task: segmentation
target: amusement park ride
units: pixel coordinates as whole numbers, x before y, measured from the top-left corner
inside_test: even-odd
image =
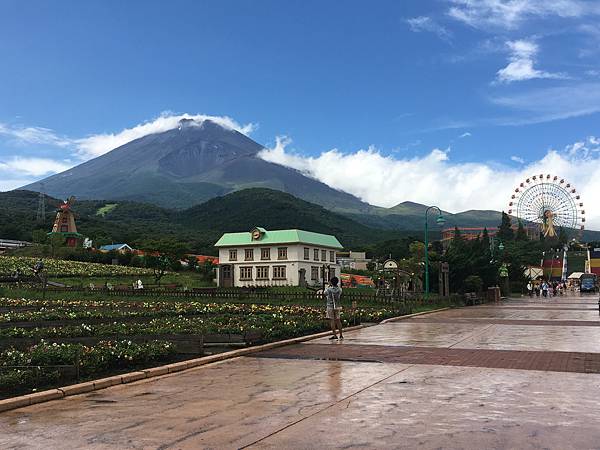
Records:
[[[75,222],[75,217],[71,208],[76,198],[72,196],[67,200],[66,200],[59,206],[53,226],[52,231],[47,235],[52,236],[56,235],[61,236],[65,239],[66,245],[72,247],[76,247],[82,239],[83,237],[77,230]]]
[[[573,186],[562,178],[548,174],[540,174],[528,178],[519,184],[512,194],[509,204],[508,214],[515,216],[524,221],[538,224],[542,235],[549,238],[557,236],[557,228],[570,229],[577,233],[576,237],[580,238],[585,227],[585,210],[579,194]]]

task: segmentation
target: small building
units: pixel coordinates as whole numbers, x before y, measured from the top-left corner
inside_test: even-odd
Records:
[[[104,252],[116,251],[119,252],[123,253],[128,252],[133,252],[133,248],[128,245],[129,244],[123,243],[120,243],[116,244],[104,245],[99,248],[99,251]]]
[[[296,286],[319,285],[334,276],[340,276],[341,271],[336,259],[336,252],[344,248],[335,236],[295,229],[269,231],[260,227],[256,227],[248,232],[225,233],[215,245],[219,251],[217,283],[220,287],[281,286]]]
[[[348,252],[337,252],[337,261],[342,269],[367,270],[367,265],[372,261],[367,258],[365,252],[350,251]]]

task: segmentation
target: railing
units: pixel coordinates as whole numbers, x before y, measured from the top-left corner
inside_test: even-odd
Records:
[[[99,293],[110,296],[158,296],[165,295],[177,297],[187,297],[247,300],[273,300],[296,301],[319,300],[323,299],[323,294],[314,292],[286,292],[273,290],[255,289],[194,288],[188,289],[157,287],[146,287],[142,289],[136,289],[118,286],[111,288],[104,287],[92,288],[79,286],[73,287],[59,287],[49,286],[46,292],[88,292]],[[376,295],[375,290],[373,293],[355,292],[344,290],[343,297],[345,301],[366,301],[393,302],[398,300],[420,298],[422,294],[414,293],[404,293],[393,295]]]

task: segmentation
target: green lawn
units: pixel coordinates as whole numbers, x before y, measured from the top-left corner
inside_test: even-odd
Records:
[[[102,216],[103,217],[110,212],[115,209],[118,205],[117,203],[110,203],[112,204],[107,204],[97,210],[96,215]]]

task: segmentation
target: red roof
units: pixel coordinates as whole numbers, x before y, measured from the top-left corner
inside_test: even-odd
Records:
[[[215,265],[219,264],[219,260],[218,257],[214,256],[206,255],[188,255],[194,257],[195,257],[198,263],[203,263],[210,262]]]

